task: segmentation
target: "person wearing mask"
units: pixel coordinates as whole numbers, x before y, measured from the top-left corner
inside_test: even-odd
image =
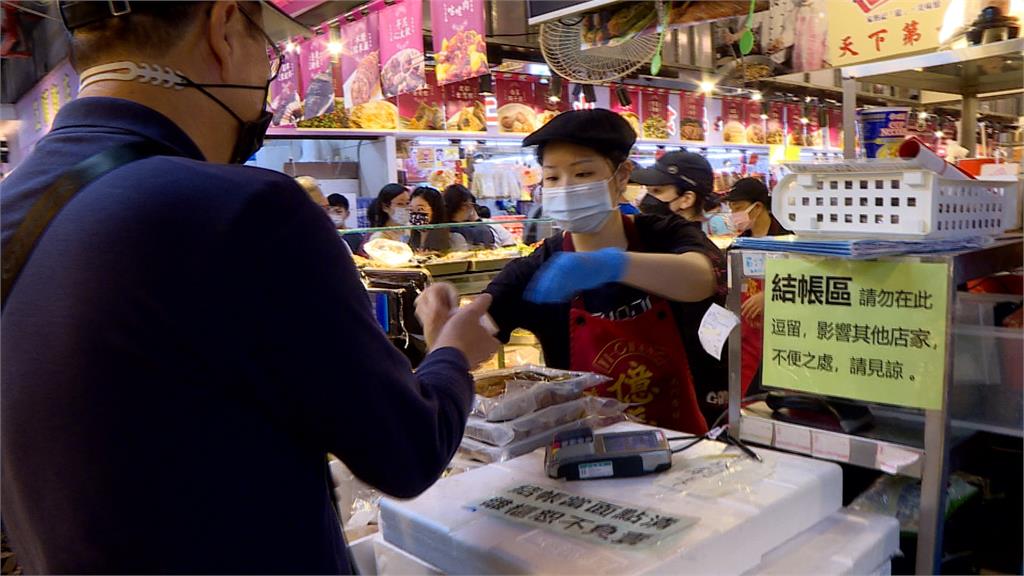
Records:
[[[348,198],[342,194],[334,193],[327,196],[327,212],[337,230],[341,232],[347,229],[346,223],[350,215],[350,206]],[[356,233],[342,233],[342,238],[354,253],[359,249],[363,242],[363,235]]]
[[[409,209],[410,195],[406,187],[396,183],[389,183],[380,190],[377,197],[370,204],[367,209],[367,217],[371,228],[400,227],[408,226],[410,218]],[[389,230],[375,232],[370,235],[369,240],[381,238],[402,242],[407,242],[409,237],[409,229],[402,228],[393,231]]]
[[[438,190],[427,186],[421,186],[414,189],[410,197],[409,208],[409,225],[420,226],[445,223],[447,219],[447,212],[443,196]],[[452,241],[449,230],[444,228],[414,230],[410,232],[409,243],[415,251],[436,251],[443,252],[452,249]]]
[[[713,171],[707,160],[701,155],[684,151],[668,152],[660,157],[651,168],[634,170],[631,180],[646,187],[646,192],[640,203],[640,211],[646,214],[667,215],[676,215],[688,221],[704,223],[704,208],[713,192]]]
[[[453,222],[480,222],[480,224],[457,228],[452,230],[452,245],[479,246],[490,248],[497,246],[510,246],[515,244],[515,240],[510,233],[498,224],[487,224],[480,221],[479,208],[476,204],[476,199],[468,189],[460,184],[454,184],[444,189],[444,205],[449,213],[449,220]]]
[[[481,325],[488,298],[457,311],[454,288],[440,283],[423,294],[417,305],[432,351],[416,372],[380,329],[351,258],[325,215],[288,175],[243,165],[259,147],[270,120],[266,93],[283,59],[275,44],[304,32],[269,2],[131,2],[130,12],[117,2],[58,2],[82,88],[77,99],[60,108],[51,130],[3,184],[0,197],[3,261],[0,440],[4,526],[25,573],[346,573],[354,569],[331,498],[326,454],[333,453],[363,480],[388,494],[408,499],[428,488],[443,472],[459,444],[475,393],[469,369],[491,355],[498,344]]]
[[[726,195],[724,201],[728,203],[731,213],[728,219],[730,228],[741,236],[759,238],[769,236],[782,236],[791,234],[770,212],[769,190],[761,180],[749,177],[738,180]],[[761,364],[763,348],[764,280],[759,278],[750,278],[741,289],[741,337],[743,353],[741,380],[744,396],[759,393],[761,386]]]
[[[549,237],[532,255],[509,263],[485,291],[494,297],[490,312],[499,327],[499,337],[507,341],[512,330],[521,327],[534,333],[541,343],[548,366],[598,372],[612,377],[597,392],[631,404],[630,413],[648,423],[693,433],[703,433],[722,409],[699,402],[713,390],[717,395],[726,390],[725,365],[703,351],[696,332],[710,303],[724,301],[724,259],[696,225],[671,215],[623,215],[616,209],[633,171],[628,156],[637,136],[628,123],[616,113],[600,109],[564,112],[524,139],[523,146],[535,145],[537,158],[542,167],[544,212],[564,231]]]

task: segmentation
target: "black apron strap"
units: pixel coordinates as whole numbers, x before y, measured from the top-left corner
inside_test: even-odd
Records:
[[[176,152],[163,145],[150,141],[146,141],[118,146],[96,154],[78,163],[52,183],[29,210],[25,218],[2,251],[2,266],[0,308],[6,306],[8,296],[36,245],[50,223],[70,200],[83,188],[100,177],[119,167],[134,161],[162,154],[176,155]]]

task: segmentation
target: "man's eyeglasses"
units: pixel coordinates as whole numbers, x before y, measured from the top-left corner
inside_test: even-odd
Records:
[[[239,6],[239,10],[242,14],[264,37],[267,43],[267,54],[270,66],[269,71],[268,82],[274,80],[279,73],[284,59],[284,55],[277,45],[260,25]]]

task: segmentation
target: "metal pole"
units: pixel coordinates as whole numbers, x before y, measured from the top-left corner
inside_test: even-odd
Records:
[[[977,128],[978,100],[976,94],[969,94],[965,93],[963,96],[961,125],[960,144],[968,150],[968,157],[973,158],[977,156]]]
[[[735,438],[739,438],[740,434],[739,426],[742,397],[742,352],[741,327],[737,327],[731,334],[728,341],[729,357],[729,379],[728,412],[729,434]],[[729,287],[726,304],[728,309],[738,315],[740,314],[740,295],[743,279],[743,252],[739,250],[733,250],[728,253],[729,263],[728,269]]]
[[[842,82],[842,87],[843,99],[842,103],[843,117],[843,147],[844,159],[851,160],[856,159],[857,155],[856,144],[856,101],[857,87],[858,83],[856,78],[851,78],[843,77]]]
[[[948,442],[950,425],[949,408],[951,382],[954,372],[954,357],[952,327],[952,318],[955,308],[955,288],[951,265],[948,272],[946,355],[944,372],[941,384],[943,388],[941,409],[925,411],[924,447],[925,451],[922,473],[918,543],[916,554],[916,573],[921,574],[937,574],[941,572],[943,537],[947,492],[946,487],[949,470],[949,447]]]

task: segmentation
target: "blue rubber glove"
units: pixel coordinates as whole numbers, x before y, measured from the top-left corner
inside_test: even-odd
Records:
[[[621,280],[625,275],[628,262],[628,253],[618,248],[607,248],[592,252],[558,252],[534,275],[525,292],[524,297],[531,302],[546,304],[568,302],[577,293]]]

